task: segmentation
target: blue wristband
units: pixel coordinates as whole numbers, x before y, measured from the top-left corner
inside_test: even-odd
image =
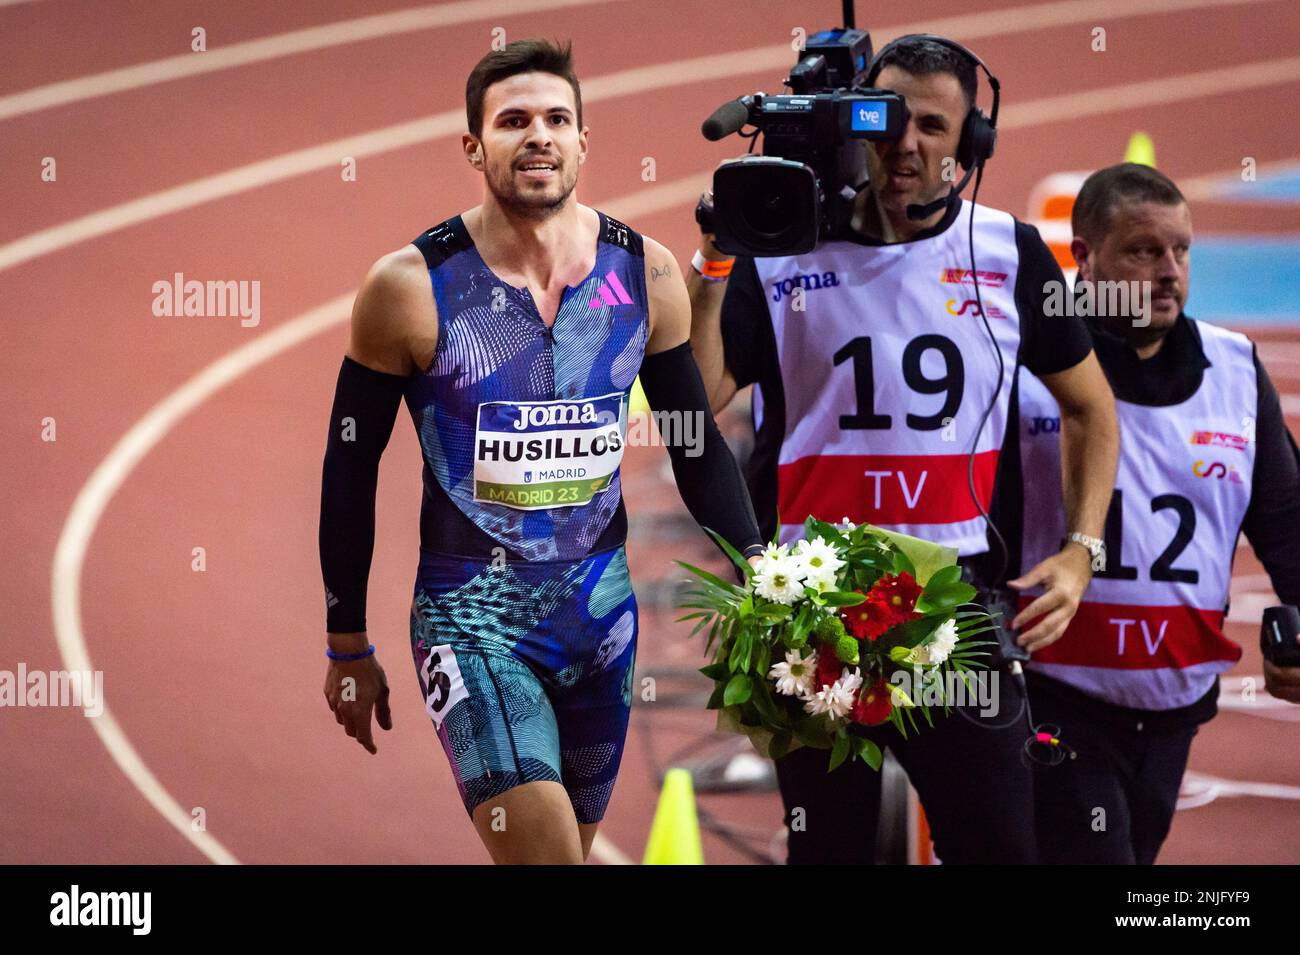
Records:
[[[374,655],[375,651],[375,646],[370,644],[368,650],[361,652],[349,654],[340,654],[327,647],[326,653],[329,659],[340,662],[353,662]]]

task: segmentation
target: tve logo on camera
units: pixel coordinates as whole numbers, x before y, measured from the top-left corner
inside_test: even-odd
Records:
[[[854,104],[851,120],[851,129],[857,131],[882,132],[886,131],[886,104],[882,101],[867,101]]]

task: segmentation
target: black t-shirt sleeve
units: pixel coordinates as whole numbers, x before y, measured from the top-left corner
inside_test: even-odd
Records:
[[[1268,574],[1279,597],[1284,603],[1300,604],[1300,550],[1295,543],[1300,537],[1300,455],[1294,438],[1286,426],[1277,392],[1256,353],[1255,357],[1258,391],[1255,461],[1251,496],[1242,529]]]
[[[721,308],[721,330],[726,367],[740,389],[760,380],[765,372],[776,360],[771,320],[753,258],[741,255],[737,257],[724,296]]]
[[[1046,285],[1050,282],[1063,291],[1057,301],[1063,298],[1066,286],[1062,270],[1035,227],[1017,220],[1015,224],[1015,235],[1019,259],[1015,296],[1021,330],[1021,363],[1037,376],[1056,373],[1073,367],[1086,358],[1092,348],[1090,335],[1082,319],[1074,315],[1049,316],[1045,314]]]

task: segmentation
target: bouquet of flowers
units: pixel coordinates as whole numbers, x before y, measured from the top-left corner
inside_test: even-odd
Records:
[[[949,706],[946,688],[968,679],[991,641],[977,639],[993,627],[990,615],[970,602],[976,589],[961,580],[955,550],[867,525],[833,524],[808,517],[804,537],[792,546],[772,541],[754,568],[725,540],[709,531],[745,576],[741,586],[681,561],[677,562],[697,578],[682,605],[692,611],[678,620],[697,620],[692,635],[707,627],[706,653],[716,646],[712,663],[700,670],[716,683],[707,707],[719,710],[719,728],[747,734],[760,753],[777,759],[800,744],[830,750],[829,771],[852,757],[880,769],[882,752],[859,728],[891,722],[905,737],[907,724],[917,731],[916,711],[931,725],[930,705]]]

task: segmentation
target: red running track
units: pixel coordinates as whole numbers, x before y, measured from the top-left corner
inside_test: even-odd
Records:
[[[462,79],[501,25],[509,36],[571,35],[588,92],[592,150],[578,194],[664,242],[685,262],[694,248],[691,191],[736,144],[703,144],[697,125],[724,98],[779,85],[785,55],[747,55],[691,75],[689,60],[787,43],[792,28],[831,26],[838,4],[818,4],[824,22],[772,0],[730,6],[670,0],[653,8],[612,0],[538,13],[500,2],[472,21],[315,49],[0,118],[0,258],[27,236],[184,185],[179,211],[148,210],[121,228],[81,222],[42,253],[0,263],[0,313],[4,318],[3,512],[0,669],[63,667],[51,609],[54,552],[78,495],[120,440],[153,408],[214,362],[356,288],[372,260],[450,214],[476,204],[479,187],[451,134],[361,156],[355,182],[344,182],[334,155],[314,167],[197,203],[195,181],[358,134],[461,108]],[[240,374],[166,429],[112,495],[86,546],[79,607],[86,646],[121,732],[186,815],[201,807],[209,833],[242,862],[484,862],[419,699],[407,652],[406,617],[416,562],[420,461],[412,429],[400,423],[383,466],[369,620],[392,684],[395,726],[372,758],[339,731],[321,698],[321,594],[315,537],[324,425],[346,330],[336,323]],[[1002,79],[1008,120],[980,199],[1023,216],[1029,189],[1045,174],[1115,162],[1133,128],[1152,133],[1163,168],[1176,178],[1238,169],[1243,154],[1264,163],[1295,159],[1284,121],[1300,92],[1300,72],[1285,65],[1300,49],[1300,9],[1290,3],[1174,0],[988,5],[923,0],[870,4],[877,43],[900,28],[931,28],[969,40]],[[1,709],[0,862],[205,862],[210,856],[157,812],[109,755],[90,721],[73,709]],[[142,10],[121,0],[51,0],[0,7],[0,96],[187,53],[194,26],[205,28],[209,56],[235,43],[403,8],[396,3],[228,4],[164,3]],[[624,479],[634,524],[628,551],[643,608],[640,669],[661,676],[661,702],[636,707],[622,774],[603,831],[602,859],[640,858],[658,790],[649,751],[662,760],[710,731],[707,712],[671,705],[662,674],[702,662],[666,604],[674,557],[713,559],[666,481],[663,451],[644,447],[628,454]],[[1295,862],[1300,850],[1282,836],[1300,820],[1296,801],[1225,795],[1178,815],[1163,862]],[[1226,712],[1199,733],[1191,770],[1229,779],[1300,787],[1296,725],[1269,718],[1263,708]],[[1134,84],[1255,63],[1281,63],[1274,78],[1237,90],[1229,78],[1208,95],[1107,105],[1086,115],[1040,114],[1047,97]],[[261,282],[261,320],[154,318],[152,284],[175,274]],[[703,796],[700,807],[743,828],[763,847],[781,827],[777,795]],[[1193,211],[1199,231],[1296,232],[1295,207],[1253,212],[1198,202]],[[1263,355],[1283,392],[1300,394],[1300,337],[1289,330],[1264,334]],[[1230,624],[1247,653],[1233,676],[1260,673],[1253,623]],[[599,98],[597,77],[653,65],[626,90]],[[1236,565],[1239,593],[1268,589],[1246,551]],[[706,834],[709,862],[745,861],[734,848]],[[1091,51],[1092,28],[1106,27],[1108,52]],[[56,159],[57,181],[41,181],[43,158]],[[57,441],[40,440],[43,419],[55,419]],[[194,547],[205,548],[206,571],[191,570]],[[655,158],[656,181],[642,180],[644,157]],[[1203,115],[1215,116],[1215,136],[1202,132]]]

